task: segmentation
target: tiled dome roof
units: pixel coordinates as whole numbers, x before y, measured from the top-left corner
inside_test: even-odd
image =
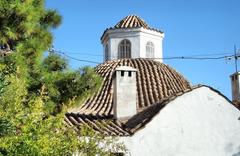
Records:
[[[117,66],[130,66],[135,68],[138,70],[137,75],[137,87],[138,99],[137,108],[138,112],[139,112],[161,100],[176,94],[177,93],[185,90],[191,88],[189,83],[182,75],[177,72],[172,68],[162,63],[151,60],[143,59],[123,59],[119,60],[115,60],[106,62],[97,66],[96,71],[99,75],[103,77],[103,83],[98,93],[89,98],[81,107],[77,113],[88,115],[90,114],[100,116],[113,116],[113,90],[112,86],[113,80],[113,75]]]

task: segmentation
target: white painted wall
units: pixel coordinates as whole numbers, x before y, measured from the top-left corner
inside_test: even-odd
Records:
[[[183,95],[171,102],[166,106],[142,129],[138,131],[131,137],[120,138],[124,141],[131,154],[127,155],[136,156],[155,156],[159,155],[164,156],[240,156],[240,112],[225,99],[217,93],[206,87],[201,87]]]
[[[151,41],[154,45],[154,58],[162,58],[163,54],[163,49],[162,51],[163,47],[162,49],[163,45],[162,46],[163,36],[161,36],[155,35],[151,33],[151,30],[146,30],[140,33],[141,38],[140,36],[140,57],[143,58],[147,58],[146,55],[146,46],[147,42]],[[157,61],[163,62],[162,59],[154,59]]]
[[[146,58],[146,45],[148,41],[150,41],[154,43],[155,51],[155,58],[162,58],[162,41],[164,37],[164,34],[159,32],[142,28],[133,28],[129,29],[111,29],[106,32],[103,37],[102,40],[103,48],[108,42],[109,48],[110,61],[118,58],[118,46],[121,41],[125,39],[126,39],[130,40],[131,44],[131,52],[132,58]],[[162,60],[156,59],[157,61],[161,61],[162,63]]]

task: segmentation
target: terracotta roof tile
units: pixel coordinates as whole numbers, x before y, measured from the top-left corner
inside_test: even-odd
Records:
[[[70,127],[74,127],[76,131],[79,131],[81,128],[81,126],[86,126],[93,129],[94,130],[103,134],[112,136],[116,135],[121,136],[127,136],[131,135],[131,132],[126,131],[122,123],[117,121],[110,117],[102,117],[91,115],[86,115],[71,113],[67,113],[65,116],[65,121]]]
[[[129,15],[125,17],[121,20],[113,27],[107,28],[104,32],[101,38],[102,39],[104,35],[108,30],[119,29],[123,29],[138,28],[142,28],[158,32],[163,33],[162,31],[151,27],[142,19],[138,16],[134,15]]]
[[[113,87],[112,89],[113,75],[116,68],[121,65],[134,67],[138,70],[137,75],[137,85],[138,101],[137,106],[138,112],[149,106],[162,99],[170,96],[174,94],[190,88],[190,84],[185,78],[170,67],[162,63],[157,62],[152,60],[142,59],[122,59],[120,60],[108,61],[108,62],[101,64],[96,67],[96,70],[99,75],[103,77],[103,83],[98,93],[97,93],[87,100],[79,109],[79,113],[86,114],[94,114],[102,116],[106,116],[113,115]]]
[[[133,28],[142,27],[148,29],[149,27],[147,23],[139,17],[135,15],[131,15],[127,16],[117,23],[114,27],[115,28]]]
[[[119,66],[130,66],[135,68],[138,70],[137,75],[137,85],[138,101],[137,106],[138,112],[160,100],[174,94],[190,88],[190,84],[185,78],[170,67],[162,63],[156,62],[152,60],[142,59],[123,59],[119,60],[109,61],[108,62],[101,64],[96,67],[96,71],[99,75],[103,77],[103,83],[98,93],[97,93],[91,97],[80,107],[78,112],[84,114],[93,114],[101,116],[109,116],[113,115],[113,86],[112,88],[113,76],[115,69]]]
[[[137,75],[137,86],[138,100],[137,106],[138,112],[162,99],[170,96],[182,91],[190,88],[189,82],[180,74],[170,67],[162,63],[157,62],[152,60],[142,59],[123,59],[117,60],[109,61],[105,63],[101,64],[96,67],[96,71],[99,75],[103,77],[103,83],[98,93],[97,93],[91,97],[80,107],[78,112],[84,114],[93,114],[101,116],[109,116],[113,115],[113,89],[112,85],[113,81],[113,75],[115,71],[116,67],[121,66],[121,65],[134,67],[138,70]]]
[[[123,59],[119,60],[115,60],[106,62],[97,66],[95,71],[103,78],[103,82],[100,90],[87,100],[79,109],[76,113],[71,112],[66,114],[65,120],[68,125],[75,128],[75,130],[79,130],[82,125],[88,126],[92,128],[98,132],[102,133],[106,135],[112,135],[127,136],[131,135],[141,128],[145,126],[165,105],[175,98],[200,86],[195,87],[191,87],[188,81],[180,74],[170,67],[162,63],[151,60],[143,59]],[[113,77],[115,70],[118,66],[130,66],[137,69],[137,77],[136,75],[137,83],[138,100],[137,105],[137,114],[129,119],[125,121],[117,120],[113,118],[113,89],[112,85],[113,81]]]

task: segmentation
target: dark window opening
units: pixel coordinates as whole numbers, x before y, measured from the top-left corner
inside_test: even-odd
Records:
[[[109,59],[109,55],[108,52],[109,54],[108,49],[108,43],[105,47],[105,61],[108,61]]]
[[[239,79],[238,78],[238,75],[235,75],[235,80]]]
[[[121,75],[123,78],[124,74],[124,71],[121,71]]]
[[[132,72],[130,70],[128,73],[129,78],[130,77],[132,76]]]

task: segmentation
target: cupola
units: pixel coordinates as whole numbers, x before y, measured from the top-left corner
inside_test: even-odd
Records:
[[[150,27],[144,20],[139,17],[135,15],[129,15],[121,20],[113,27],[111,27],[105,30],[101,38],[102,46],[103,44],[104,61],[127,58],[146,58],[151,59],[162,62],[162,41],[164,37],[164,33],[157,29]]]

